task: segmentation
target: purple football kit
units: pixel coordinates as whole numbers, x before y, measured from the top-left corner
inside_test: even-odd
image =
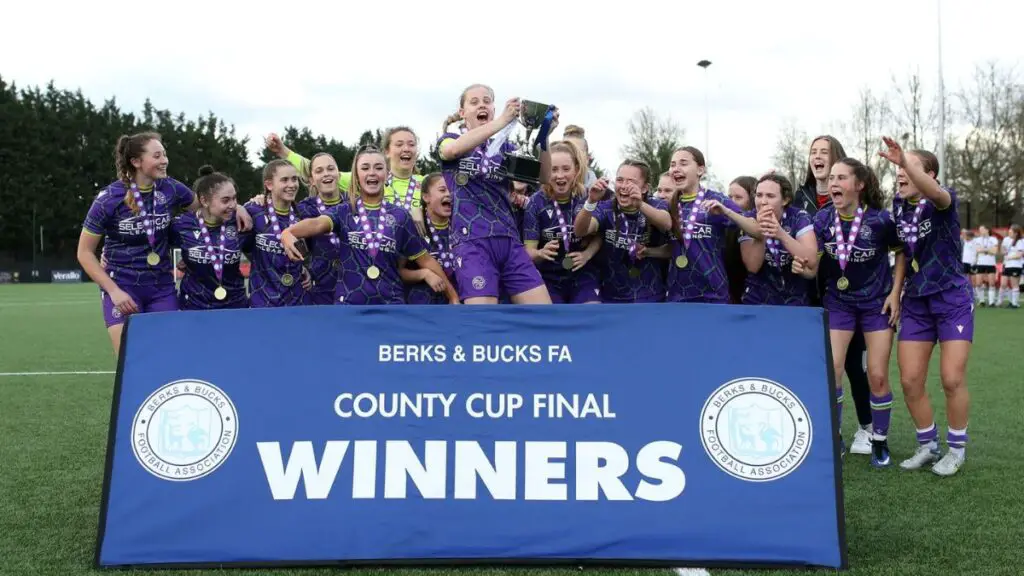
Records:
[[[118,287],[132,297],[141,313],[177,310],[179,308],[172,269],[168,238],[174,212],[188,208],[194,202],[194,194],[186,185],[171,178],[156,180],[152,188],[141,189],[133,184],[129,187],[122,181],[113,182],[97,194],[83,222],[83,227],[88,233],[104,238],[103,255],[106,261],[105,270]],[[114,306],[109,295],[101,289],[104,319],[107,327],[124,322],[122,315]],[[134,214],[125,201],[126,195],[131,195],[138,209]]]
[[[601,301],[598,263],[593,260],[586,263],[580,270],[572,272],[573,260],[567,254],[575,252],[583,252],[586,247],[574,233],[574,222],[584,203],[584,199],[571,197],[562,202],[557,202],[547,197],[541,190],[532,195],[525,209],[523,229],[523,240],[536,242],[538,250],[553,240],[558,242],[559,248],[554,261],[540,261],[536,265],[541,274],[553,303],[584,303]],[[601,241],[596,238],[592,241]]]
[[[747,274],[742,300],[742,304],[755,305],[802,306],[810,305],[809,284],[803,277],[792,272],[793,257],[777,239],[766,239],[764,263],[756,274]],[[805,211],[791,205],[784,208],[780,226],[796,240],[815,229],[810,217]],[[738,239],[740,243],[753,241],[752,237],[743,232]],[[756,211],[752,210],[744,215],[756,219]]]
[[[661,247],[666,241],[666,236],[652,226],[639,210],[623,210],[616,199],[599,201],[592,217],[598,222],[598,235],[604,243],[595,258],[601,274],[601,295],[603,303],[641,303],[664,302],[666,295],[666,288],[660,259],[642,257],[640,247]],[[667,210],[665,201],[652,198],[647,202],[656,209]]]
[[[245,308],[250,305],[245,286],[245,279],[240,269],[243,253],[251,253],[253,234],[239,232],[235,218],[223,223],[208,223],[192,211],[178,217],[171,223],[170,244],[180,248],[186,269],[180,285],[178,299],[182,310],[202,310],[236,308]]]
[[[901,305],[900,340],[936,342],[955,340],[973,341],[973,300],[970,283],[960,264],[963,250],[958,213],[958,199],[955,191],[948,190],[952,203],[944,210],[937,209],[933,203],[925,199],[912,203],[898,197],[892,203],[899,238],[902,242],[908,262],[907,273]]]
[[[702,188],[693,196],[682,198],[678,204],[677,219],[682,230],[673,230],[672,253],[668,269],[667,287],[668,291],[667,301],[675,302],[729,303],[729,288],[725,262],[726,230],[736,225],[724,214],[712,215],[703,209],[703,203],[708,200],[716,200],[728,208],[738,213],[744,212],[732,200],[719,192]]]
[[[299,221],[294,205],[286,212],[275,209],[272,205],[258,206],[251,202],[245,206],[253,218],[253,244],[250,275],[250,305],[253,308],[297,306],[305,303],[305,290],[302,286],[303,263],[292,261],[285,252],[280,239],[282,230]]]
[[[305,239],[310,249],[310,261],[309,270],[313,286],[305,293],[305,305],[330,305],[334,303],[341,262],[341,239],[332,232],[326,235]],[[295,206],[300,219],[316,218],[321,215],[327,215],[329,210],[338,205],[341,199],[337,198],[327,202],[319,196],[305,198]]]
[[[514,296],[545,284],[540,274],[527,254],[521,241],[510,197],[511,183],[502,164],[505,155],[515,151],[515,145],[505,142],[489,155],[486,142],[462,158],[441,161],[441,170],[453,198],[452,229],[450,235],[456,266],[456,277],[460,298],[489,297],[497,298],[503,293]],[[439,148],[446,140],[456,140],[460,135],[446,132],[438,140]]]

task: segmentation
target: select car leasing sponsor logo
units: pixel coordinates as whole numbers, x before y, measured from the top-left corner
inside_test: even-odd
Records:
[[[812,425],[805,405],[791,390],[774,381],[757,377],[735,379],[722,385],[710,395],[701,412],[700,431],[702,443],[706,452],[719,468],[738,479],[755,482],[766,482],[785,477],[801,465],[809,452],[812,441]]]
[[[230,398],[219,388],[203,380],[185,379],[168,383],[155,390],[140,406],[133,421],[131,438],[133,451],[138,461],[147,471],[161,479],[173,481],[189,481],[199,479],[215,471],[230,455],[237,441],[238,421],[236,409]]]

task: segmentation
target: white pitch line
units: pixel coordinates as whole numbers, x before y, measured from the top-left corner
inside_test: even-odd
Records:
[[[88,300],[61,301],[43,302],[4,302],[0,301],[0,308],[27,307],[52,306],[69,305],[78,305],[93,304],[98,302],[97,298]]]
[[[66,371],[64,372],[0,372],[0,377],[31,376],[48,376],[71,375],[110,375],[116,373],[113,371]]]
[[[711,576],[708,570],[701,568],[675,568],[675,573],[679,576]]]

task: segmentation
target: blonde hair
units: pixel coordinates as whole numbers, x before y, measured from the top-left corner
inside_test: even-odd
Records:
[[[459,100],[459,108],[453,113],[446,118],[442,127],[442,131],[447,131],[449,126],[462,118],[460,112],[464,106],[466,97],[469,91],[479,88],[483,88],[487,90],[493,101],[495,98],[494,90],[489,86],[484,84],[476,83],[467,87],[461,92]]]
[[[360,158],[366,155],[379,155],[383,157],[386,167],[388,162],[386,154],[381,150],[373,146],[365,146],[359,149],[353,159],[351,169],[351,177],[348,194],[348,201],[353,211],[356,210],[356,200],[361,197],[362,191],[360,181],[360,173],[358,166]],[[382,203],[383,201],[383,190],[382,192]]]
[[[549,150],[552,155],[557,152],[562,152],[570,155],[576,168],[576,173],[571,184],[570,196],[581,197],[587,194],[584,184],[587,164],[583,152],[574,144],[570,141],[562,140],[553,143],[549,146]],[[550,200],[554,200],[554,193],[553,186],[549,183],[541,185],[541,189],[545,197]]]

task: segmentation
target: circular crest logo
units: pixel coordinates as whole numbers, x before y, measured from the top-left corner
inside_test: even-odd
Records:
[[[764,378],[751,377],[733,380],[722,385],[709,397],[701,412],[700,433],[705,451],[720,469],[739,479],[754,482],[772,481],[788,475],[801,465],[809,451],[812,441],[812,427],[806,407],[792,391],[778,383]]]
[[[236,408],[228,396],[216,386],[201,380],[185,379],[168,383],[153,392],[138,409],[132,425],[132,447],[138,462],[150,473],[164,480],[177,481],[189,481],[204,477],[220,467],[231,453],[237,441],[238,422]]]

